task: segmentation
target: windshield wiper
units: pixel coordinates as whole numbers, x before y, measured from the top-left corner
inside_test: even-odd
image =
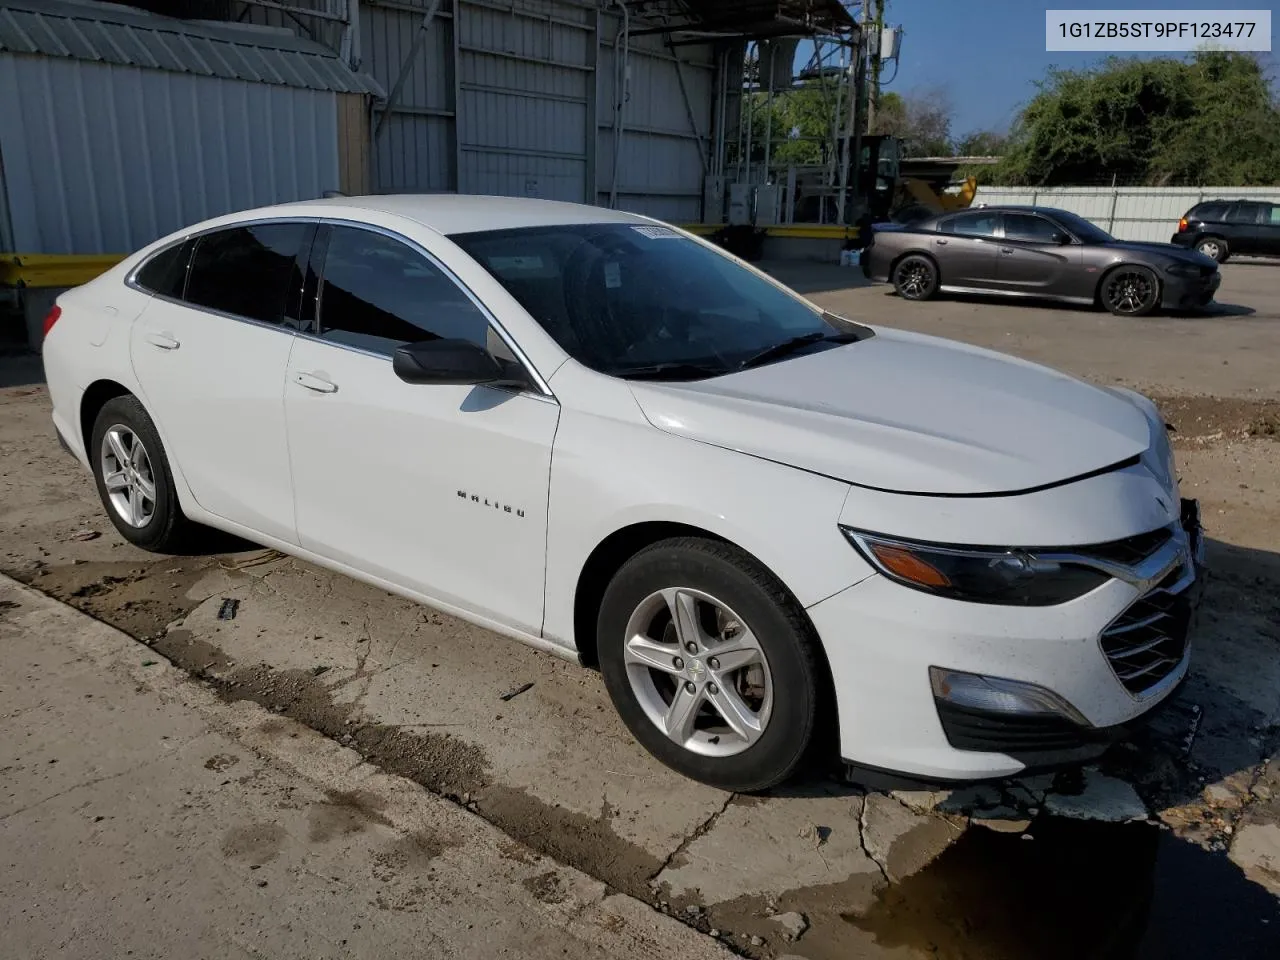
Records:
[[[811,333],[790,338],[765,349],[749,357],[740,364],[738,369],[747,369],[775,359],[783,357],[808,345],[824,341],[835,343],[852,343],[860,338],[854,333],[840,333],[834,334],[816,331]]]
[[[614,376],[624,379],[645,379],[660,380],[664,379],[683,380],[700,379],[720,375],[729,372],[725,369],[684,362],[669,362],[642,366],[638,366],[611,371]]]

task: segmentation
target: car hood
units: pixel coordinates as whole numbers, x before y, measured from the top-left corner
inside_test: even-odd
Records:
[[[1113,250],[1160,254],[1170,259],[1194,264],[1202,267],[1217,268],[1217,262],[1212,258],[1193,249],[1182,248],[1170,243],[1135,241],[1112,241],[1107,243],[1106,247]]]
[[[992,495],[1051,485],[1109,467],[1143,453],[1151,443],[1151,424],[1131,400],[1041,366],[990,351],[922,335],[876,328],[875,335],[859,342],[704,381],[687,383],[635,382],[629,384],[647,420],[665,432],[833,477],[858,485],[898,492],[945,495]]]

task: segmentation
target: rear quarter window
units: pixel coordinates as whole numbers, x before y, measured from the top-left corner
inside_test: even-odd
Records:
[[[1203,221],[1208,221],[1219,222],[1225,219],[1226,210],[1228,205],[1219,203],[1210,203],[1193,207],[1188,219],[1195,219]]]
[[[193,241],[187,241],[176,243],[158,252],[145,262],[135,275],[134,282],[148,292],[180,300],[183,294]]]

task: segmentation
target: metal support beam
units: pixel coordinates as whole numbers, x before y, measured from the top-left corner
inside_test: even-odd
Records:
[[[295,15],[336,22],[347,22],[347,13],[332,13],[312,9],[294,4],[285,3],[274,0],[240,0],[246,4],[263,8],[277,10],[290,15]]]
[[[387,120],[395,109],[409,75],[422,50],[440,4],[442,0],[433,0],[424,15],[414,41],[392,88],[373,134],[375,143]]]
[[[696,117],[686,83],[682,64],[678,56],[675,60],[675,69],[685,108],[690,127],[696,139],[704,177],[710,174],[710,167],[707,149],[704,137],[698,128]]]

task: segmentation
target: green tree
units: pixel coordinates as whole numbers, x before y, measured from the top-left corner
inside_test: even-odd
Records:
[[[1001,164],[992,172],[995,182],[1046,186],[1115,180],[1127,183],[1209,185],[1247,185],[1280,183],[1280,111],[1258,60],[1246,54],[1205,50],[1186,60],[1170,58],[1138,59],[1110,58],[1096,70],[1051,70],[1015,123]]]

